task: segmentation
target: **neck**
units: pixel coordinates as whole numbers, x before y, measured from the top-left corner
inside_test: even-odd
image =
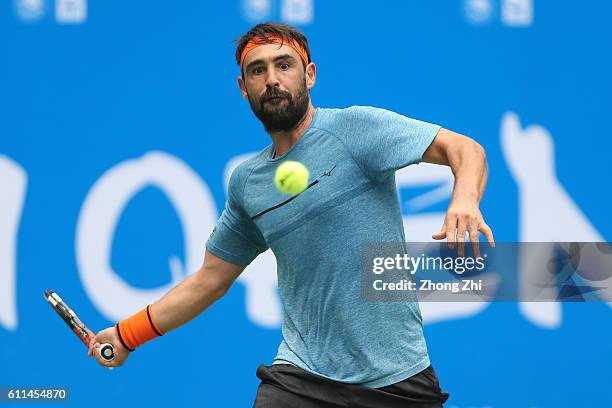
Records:
[[[275,149],[275,153],[274,157],[280,156],[287,152],[303,135],[310,126],[314,116],[315,110],[311,102],[310,102],[307,110],[304,116],[294,128],[288,131],[272,132],[268,132],[271,138]]]

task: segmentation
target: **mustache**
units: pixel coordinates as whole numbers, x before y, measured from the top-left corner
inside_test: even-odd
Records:
[[[261,102],[265,102],[273,98],[287,98],[291,99],[291,93],[284,91],[281,90],[277,88],[268,88],[268,89],[260,98]]]

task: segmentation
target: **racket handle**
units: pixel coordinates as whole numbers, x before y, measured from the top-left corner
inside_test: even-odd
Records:
[[[113,348],[112,344],[106,343],[100,344],[100,348],[99,353],[102,359],[106,361],[112,361],[115,355],[114,350],[114,346]]]

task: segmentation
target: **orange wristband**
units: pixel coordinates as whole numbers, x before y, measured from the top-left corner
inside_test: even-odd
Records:
[[[150,310],[153,305],[148,305],[147,307],[129,318],[117,323],[116,328],[118,336],[124,347],[130,351],[134,351],[139,346],[152,339],[163,335],[163,333],[153,318]]]

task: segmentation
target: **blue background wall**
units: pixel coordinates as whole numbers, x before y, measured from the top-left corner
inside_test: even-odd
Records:
[[[76,229],[82,206],[95,182],[111,167],[151,151],[163,151],[182,160],[198,174],[211,191],[218,214],[225,204],[224,168],[233,157],[262,149],[271,142],[237,90],[233,41],[258,20],[244,10],[259,3],[271,6],[256,18],[297,23],[281,15],[281,2],[209,1],[156,2],[89,1],[86,21],[66,25],[56,20],[53,1],[41,1],[40,17],[30,22],[16,0],[0,4],[0,154],[18,164],[27,174],[28,185],[16,240],[16,327],[0,324],[0,386],[69,386],[72,406],[103,406],[119,402],[239,407],[251,406],[258,383],[254,373],[258,364],[271,362],[280,340],[280,330],[254,324],[245,311],[245,287],[237,283],[221,301],[190,324],[137,350],[123,367],[110,372],[97,365],[41,298],[45,287],[55,288],[95,331],[114,322],[93,303],[81,283],[75,252]],[[556,177],[578,208],[605,240],[612,236],[612,222],[609,217],[610,136],[609,130],[612,59],[611,3],[603,1],[533,1],[533,23],[517,27],[503,20],[501,1],[312,1],[313,18],[298,25],[310,39],[313,58],[318,67],[318,81],[312,95],[316,107],[344,107],[357,104],[383,107],[475,137],[488,151],[490,170],[489,188],[481,207],[499,242],[521,240],[519,187],[506,162],[499,137],[503,114],[515,111],[524,125],[537,124],[547,129],[554,142]],[[612,311],[606,303],[562,305],[562,323],[554,328],[541,327],[523,316],[516,304],[494,304],[470,318],[440,321],[425,326],[430,353],[452,407],[571,407],[612,406],[609,382],[612,357]],[[111,262],[116,273],[135,288],[155,288],[169,283],[168,257],[183,254],[184,236],[174,208],[157,188],[144,188],[124,210],[114,237]],[[554,210],[556,202],[543,200],[541,208]]]

